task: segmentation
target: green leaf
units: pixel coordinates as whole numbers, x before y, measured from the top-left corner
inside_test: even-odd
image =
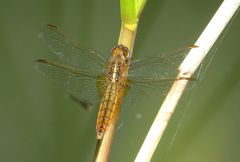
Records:
[[[145,5],[147,0],[120,0],[121,16],[123,24],[128,25],[136,25],[138,22],[140,16]]]

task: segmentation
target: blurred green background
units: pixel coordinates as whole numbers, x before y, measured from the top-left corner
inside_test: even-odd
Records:
[[[39,75],[33,68],[33,60],[40,58],[57,59],[44,44],[37,38],[37,34],[42,25],[50,23],[59,26],[85,45],[99,51],[106,57],[110,57],[110,49],[117,44],[120,26],[119,1],[75,0],[62,1],[34,0],[10,0],[1,2],[0,9],[0,101],[0,162],[91,162],[95,146],[95,124],[97,109],[89,112],[84,111],[79,105],[69,100],[63,88],[50,80]],[[240,161],[240,124],[240,50],[239,46],[240,38],[240,17],[236,16],[234,21],[217,47],[217,50],[203,78],[193,88],[188,90],[183,97],[153,157],[153,162],[224,162],[228,161],[235,162]],[[194,43],[203,29],[222,2],[221,0],[210,0],[198,1],[184,0],[180,1],[154,0],[148,0],[139,25],[133,57],[140,58],[153,55],[163,51]],[[157,100],[138,100],[135,106],[123,107],[111,153],[110,162],[129,162],[133,161],[153,120],[161,103]]]

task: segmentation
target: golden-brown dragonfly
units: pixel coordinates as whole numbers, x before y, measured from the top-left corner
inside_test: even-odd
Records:
[[[113,48],[111,58],[107,60],[93,50],[83,47],[77,42],[73,40],[65,33],[53,25],[47,25],[42,30],[39,36],[47,45],[51,50],[55,54],[64,62],[60,63],[43,59],[39,59],[35,61],[35,66],[37,70],[43,74],[48,76],[61,83],[65,86],[73,97],[81,102],[83,106],[99,106],[99,109],[96,126],[96,133],[97,139],[102,139],[111,122],[113,116],[120,108],[123,99],[130,100],[134,103],[136,94],[147,94],[146,91],[150,89],[159,91],[161,94],[161,90],[172,83],[177,72],[177,68],[188,48],[183,48],[174,52],[164,55],[163,54],[148,58],[132,61],[130,55],[128,48],[123,45],[119,45]]]

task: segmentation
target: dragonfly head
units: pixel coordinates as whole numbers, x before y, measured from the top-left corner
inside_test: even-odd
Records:
[[[117,46],[112,49],[112,56],[115,57],[121,58],[124,59],[128,59],[129,58],[129,54],[130,54],[129,50],[126,46],[122,45],[119,45]]]

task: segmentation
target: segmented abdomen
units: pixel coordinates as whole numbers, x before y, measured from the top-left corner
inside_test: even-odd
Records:
[[[96,129],[97,133],[97,139],[102,139],[103,136],[110,124],[113,117],[114,113],[116,109],[119,105],[118,100],[119,97],[117,96],[119,91],[117,83],[111,83],[106,89],[106,90],[101,102],[98,114],[97,121]]]

